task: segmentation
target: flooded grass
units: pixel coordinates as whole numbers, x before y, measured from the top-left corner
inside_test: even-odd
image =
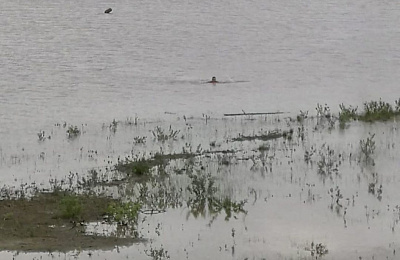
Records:
[[[380,258],[395,259],[400,246],[397,236],[400,218],[397,169],[400,152],[397,146],[400,137],[397,119],[398,103],[391,109],[382,101],[368,104],[368,108],[378,107],[378,111],[392,111],[391,120],[382,121],[383,115],[375,117],[379,122],[373,124],[354,108],[341,106],[340,116],[333,115],[328,105],[317,105],[315,118],[302,111],[296,118],[273,116],[242,116],[219,119],[206,116],[202,118],[179,118],[150,122],[135,118],[134,124],[115,120],[99,130],[86,126],[84,135],[75,138],[65,137],[65,128],[44,129],[53,136],[36,144],[44,156],[32,157],[26,151],[12,152],[12,160],[7,151],[1,150],[2,162],[11,169],[36,167],[46,174],[29,175],[30,184],[20,178],[6,182],[0,191],[2,224],[1,237],[15,237],[15,239],[4,239],[3,250],[29,251],[63,251],[131,245],[139,238],[148,241],[111,253],[111,259],[123,259],[127,256],[152,259],[357,259]],[[64,232],[69,240],[63,247],[55,242]],[[21,213],[28,208],[36,216],[31,221]],[[45,243],[34,244],[35,238],[45,239]],[[60,143],[64,150],[51,148]],[[378,239],[370,240],[359,240],[371,236]],[[54,169],[59,169],[60,175],[53,175]],[[101,257],[105,255],[99,251],[94,251]],[[88,227],[77,225],[83,221]],[[55,193],[37,191],[60,191]],[[77,238],[83,246],[78,245]]]
[[[4,250],[27,251],[59,251],[64,252],[77,249],[91,249],[112,248],[116,245],[130,245],[140,240],[134,237],[98,236],[85,234],[85,225],[89,222],[101,222],[106,214],[112,215],[117,205],[124,205],[116,200],[105,197],[89,195],[78,195],[60,191],[49,193],[39,193],[31,198],[3,200],[0,201],[0,215],[2,219],[0,226],[0,248]],[[116,216],[113,221],[121,221]]]

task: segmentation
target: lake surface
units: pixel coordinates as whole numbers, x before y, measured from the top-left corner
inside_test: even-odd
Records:
[[[3,2],[0,20],[0,53],[2,60],[0,67],[0,167],[1,183],[18,183],[32,180],[45,181],[55,176],[67,176],[69,171],[99,166],[97,161],[83,160],[78,151],[82,147],[86,150],[95,147],[103,151],[102,157],[110,155],[115,159],[130,150],[132,140],[124,140],[124,133],[109,143],[101,126],[108,125],[115,119],[120,121],[137,118],[143,122],[187,116],[201,117],[205,114],[218,118],[227,113],[282,111],[294,116],[301,110],[315,114],[316,103],[329,105],[332,111],[338,111],[338,104],[361,106],[365,101],[382,99],[390,103],[399,98],[400,66],[400,6],[397,1],[296,1],[228,0],[214,1],[175,0],[159,1],[104,1],[19,0]],[[87,130],[87,136],[78,142],[69,142],[65,137],[65,130],[54,125],[65,123]],[[253,255],[257,260],[262,258],[263,234],[255,232],[250,239],[252,245],[243,247],[242,256],[251,257],[251,247],[258,248]],[[208,220],[197,220],[191,240],[195,240]],[[38,143],[38,131],[43,131],[52,136],[52,142]],[[201,250],[210,245],[203,244],[198,251],[193,251],[192,259],[203,259]],[[367,136],[367,132],[352,133],[354,143]],[[115,255],[111,252],[99,253],[100,257],[114,259]],[[175,211],[161,218],[172,220],[180,214]],[[390,234],[380,233],[382,240],[394,242]],[[280,252],[286,248],[278,243],[269,247]],[[236,259],[237,255],[229,254],[223,256],[214,254],[222,259]],[[214,76],[224,84],[206,84]],[[231,228],[221,225],[219,232],[230,234]],[[227,243],[226,236],[217,241],[222,246]],[[112,14],[104,14],[104,9],[113,8]],[[258,207],[253,211],[268,214]],[[307,230],[291,236],[303,236]],[[26,255],[27,260],[37,255]],[[187,233],[181,239],[188,240]],[[261,220],[253,219],[253,224]],[[245,227],[238,225],[237,230]]]
[[[1,28],[0,105],[1,132],[16,132],[21,135],[30,130],[38,131],[42,127],[61,121],[74,123],[101,122],[135,116],[147,118],[169,112],[188,115],[206,113],[264,112],[281,111],[297,113],[300,109],[313,111],[317,103],[327,103],[335,110],[340,103],[359,105],[372,99],[393,100],[397,98],[400,67],[400,51],[399,6],[396,1],[330,1],[326,2],[308,1],[191,1],[87,1],[83,2],[53,1],[19,1],[4,2],[1,9],[7,14],[0,17]],[[202,84],[212,77],[231,83],[216,85]],[[114,12],[109,15],[102,13],[110,6]]]

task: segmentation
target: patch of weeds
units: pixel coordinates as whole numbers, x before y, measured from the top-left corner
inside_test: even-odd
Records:
[[[315,154],[316,150],[313,146],[308,150],[306,150],[304,156],[304,160],[307,164],[312,163],[312,160],[311,159],[314,154]]]
[[[136,161],[127,160],[119,162],[115,167],[115,169],[128,175],[143,176],[148,175],[153,167],[157,166],[161,168],[166,166],[170,160],[185,159],[189,159],[197,156],[197,154],[189,153],[167,154],[156,153],[152,158],[135,160]]]
[[[165,131],[159,126],[157,126],[152,132],[154,138],[158,141],[165,142],[163,141],[172,140],[177,140],[178,136],[178,135],[180,132],[180,130],[173,130],[171,125],[168,130],[169,131]]]
[[[149,173],[151,168],[152,168],[151,164],[147,163],[149,162],[145,160],[140,160],[131,165],[131,169],[133,174],[141,176]]]
[[[320,117],[329,118],[332,116],[330,110],[329,106],[326,104],[323,106],[318,103],[316,107],[317,115],[317,117],[322,118]]]
[[[213,199],[210,208],[211,213],[218,213],[222,211],[223,209],[226,214],[225,220],[227,221],[232,217],[232,213],[242,213],[246,214],[248,212],[244,210],[244,206],[246,202],[247,201],[233,202],[230,198],[226,198],[222,200]]]
[[[46,140],[45,131],[40,131],[37,133],[39,141],[43,141]]]
[[[291,141],[293,137],[294,130],[292,129],[287,130],[289,131],[283,131],[282,133],[282,137],[289,141]]]
[[[283,137],[287,138],[285,137],[291,136],[294,130],[284,131],[275,130],[275,131],[268,132],[264,134],[260,135],[244,136],[246,135],[239,135],[239,137],[233,138],[232,141],[246,141],[259,140],[266,141],[276,139]]]
[[[119,224],[120,225],[136,225],[137,223],[139,213],[141,208],[141,204],[136,202],[112,202],[108,205],[106,213],[108,217],[107,220],[109,222],[115,222]]]
[[[306,119],[308,118],[308,111],[304,111],[300,110],[300,114],[299,115],[298,114],[296,118],[299,123],[301,123]]]
[[[381,99],[378,101],[373,101],[365,102],[364,105],[364,111],[359,117],[360,120],[369,122],[378,121],[386,121],[400,114],[400,110],[399,103],[400,99],[396,101],[395,105],[395,109],[388,103],[381,100]]]
[[[114,118],[109,127],[112,132],[115,133],[117,130],[118,123]]]
[[[243,208],[246,202],[247,201],[234,202],[228,197],[221,199],[216,196],[217,188],[214,186],[215,182],[213,177],[211,177],[211,174],[201,174],[201,172],[197,172],[197,174],[188,174],[192,182],[187,189],[192,196],[188,199],[187,204],[190,209],[190,212],[196,219],[199,215],[205,217],[207,212],[214,217],[210,220],[210,225],[223,210],[226,214],[225,221],[227,221],[231,218],[233,213],[247,213]]]
[[[88,177],[86,178],[82,176],[81,180],[78,179],[77,182],[77,186],[84,189],[89,189],[95,187],[97,184],[104,183],[106,180],[103,174],[103,177],[99,172],[94,169],[92,169],[88,171]],[[72,176],[71,174],[69,177],[69,186],[71,190],[72,188],[73,174]]]
[[[60,217],[66,219],[79,219],[81,216],[82,208],[82,204],[78,197],[74,195],[67,194],[62,198],[61,199],[59,204],[60,210]]]
[[[13,212],[9,212],[4,214],[3,215],[3,219],[4,221],[8,220],[12,220],[14,217],[14,213]]]
[[[332,202],[331,205],[332,208],[335,203],[338,206],[342,207],[340,201],[343,197],[343,196],[338,186],[337,185],[335,189],[331,188],[328,193],[330,194]]]
[[[146,138],[148,137],[144,136],[142,137],[138,136],[136,137],[134,137],[134,143],[137,144],[145,144],[146,142]]]
[[[263,144],[259,146],[258,149],[260,152],[264,152],[270,150],[270,145],[266,144]]]
[[[382,198],[383,188],[382,184],[378,186],[378,174],[376,173],[372,173],[373,181],[368,184],[368,193],[369,193],[377,197],[377,198],[380,202]]]
[[[77,126],[71,126],[73,125],[69,126],[66,132],[67,132],[68,138],[73,138],[78,136],[82,133],[81,132],[78,128]]]
[[[136,161],[128,161],[118,163],[115,167],[116,170],[126,173],[128,176],[132,175],[139,176],[143,176],[149,174],[151,169],[155,166],[154,160],[148,159],[149,160],[144,159],[140,159]]]
[[[317,258],[321,257],[329,253],[328,252],[327,246],[321,243],[316,243],[312,242],[311,244],[311,248],[309,249],[311,253],[312,258],[313,257],[315,256]]]
[[[375,135],[370,133],[368,138],[365,140],[360,140],[360,146],[361,156],[363,156],[366,162],[370,162],[372,159],[372,155],[373,155],[376,148],[374,139]]]
[[[353,108],[352,106],[347,107],[346,108],[344,104],[340,104],[339,106],[340,110],[339,115],[339,124],[341,128],[344,128],[346,123],[352,120],[356,120],[358,117],[357,111],[358,107]]]
[[[322,176],[325,179],[328,175],[331,179],[333,173],[338,174],[338,169],[337,158],[335,155],[335,151],[325,144],[324,143],[319,151],[319,153],[320,159],[317,164],[318,166],[318,174]]]
[[[150,250],[145,250],[145,254],[150,257],[154,260],[170,259],[170,257],[168,253],[165,249],[161,247],[160,249],[153,249],[151,246]]]
[[[395,101],[395,113],[400,114],[400,97],[399,99]]]
[[[139,118],[136,116],[134,117],[136,118],[129,117],[126,119],[125,124],[126,125],[135,125],[135,127],[138,123]]]
[[[302,141],[306,140],[305,139],[305,135],[306,131],[304,125],[301,125],[301,127],[298,127],[297,132],[297,137]]]

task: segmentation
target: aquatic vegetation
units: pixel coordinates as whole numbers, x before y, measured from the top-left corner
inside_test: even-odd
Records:
[[[37,133],[39,141],[43,141],[46,140],[45,131],[40,131]]]
[[[338,159],[336,155],[335,156],[335,151],[325,144],[323,144],[319,150],[318,152],[320,159],[317,163],[318,167],[318,174],[324,178],[329,177],[332,179],[332,174],[338,174]]]
[[[363,113],[359,115],[358,119],[364,121],[370,122],[377,121],[385,121],[390,119],[400,114],[400,112],[398,109],[398,101],[396,101],[396,106],[395,110],[389,103],[385,102],[380,99],[379,101],[373,101],[365,102],[364,105],[364,109]]]
[[[61,218],[70,219],[78,219],[81,217],[82,207],[81,201],[80,201],[78,196],[70,194],[65,194],[65,196],[61,198],[61,200],[59,204],[60,206],[60,216]]]
[[[270,131],[264,134],[259,135],[255,135],[247,136],[239,134],[239,136],[235,138],[232,139],[232,141],[246,141],[259,140],[266,141],[275,139],[283,137],[290,137],[293,132],[293,130],[286,131],[276,130],[274,131]]]
[[[373,162],[372,158],[371,158],[376,148],[374,139],[375,135],[370,133],[368,138],[364,140],[365,139],[360,140],[360,146],[361,154],[365,161],[368,162],[372,161]]]
[[[115,166],[115,170],[126,173],[129,177],[130,175],[137,176],[143,176],[148,175],[153,167],[157,166],[161,168],[165,167],[171,160],[184,159],[188,159],[197,156],[197,154],[191,153],[187,153],[165,154],[157,153],[152,157],[147,159],[143,158],[134,160],[126,159],[125,161],[121,161]]]
[[[215,179],[209,174],[203,174],[200,172],[193,174],[188,174],[191,180],[191,184],[187,188],[191,195],[187,201],[187,205],[190,209],[190,213],[196,218],[200,216],[205,217],[207,213],[212,217],[210,224],[214,221],[217,216],[223,211],[226,213],[225,220],[227,221],[231,218],[233,213],[242,213],[246,214],[247,212],[244,210],[245,200],[238,202],[233,202],[230,198],[226,197],[221,199],[217,195],[217,189],[215,186]]]
[[[327,246],[321,243],[316,243],[312,242],[311,245],[312,246],[308,249],[311,253],[312,258],[313,257],[315,256],[317,258],[322,257],[327,254],[328,254],[329,250],[328,252]]]
[[[244,210],[244,206],[246,203],[245,199],[239,202],[234,202],[229,198],[225,197],[227,198],[221,199],[223,200],[219,199],[211,198],[211,201],[209,209],[211,214],[219,214],[223,209],[226,215],[225,220],[227,221],[232,217],[232,213],[242,213],[246,214],[248,212]]]
[[[131,164],[131,172],[136,175],[140,175],[138,176],[144,175],[149,173],[151,168],[152,168],[151,164],[146,160],[139,160]]]
[[[329,193],[332,200],[331,207],[332,208],[335,203],[336,205],[337,206],[342,207],[340,201],[343,197],[343,196],[338,186],[336,186],[335,189],[331,188],[330,189],[328,193],[328,195]]]
[[[326,104],[323,106],[318,103],[315,109],[316,109],[317,114],[317,118],[318,117],[330,118],[332,115],[330,111],[330,107]]]
[[[352,120],[356,120],[358,117],[357,111],[358,107],[355,107],[355,108],[351,106],[347,107],[343,104],[340,104],[339,106],[340,110],[339,115],[339,123],[341,128],[344,128],[346,123]]]
[[[115,133],[117,131],[118,123],[114,118],[109,127],[112,132]]]
[[[266,144],[263,144],[259,146],[258,149],[260,152],[264,152],[269,150],[270,149],[270,145]]]
[[[298,114],[296,118],[299,123],[305,122],[303,121],[308,118],[308,111],[304,111],[300,110],[300,114],[299,115]]]
[[[140,212],[140,210],[142,206],[140,203],[134,202],[128,201],[130,202],[111,202],[108,206],[106,212],[107,216],[106,220],[111,223],[115,222],[119,224],[120,225],[136,225],[138,220],[138,216]]]
[[[380,203],[390,205],[393,185],[384,181],[391,174],[383,171],[381,179],[371,173],[380,167],[364,167],[359,162],[373,157],[384,145],[389,147],[387,162],[397,155],[397,147],[390,145],[398,140],[396,122],[372,126],[359,123],[353,125],[364,132],[363,126],[389,134],[384,137],[372,134],[360,141],[352,130],[342,131],[332,126],[337,123],[359,120],[356,108],[341,104],[339,118],[331,113],[329,107],[318,105],[319,117],[309,117],[307,112],[302,111],[298,118],[273,118],[252,116],[207,120],[191,118],[178,118],[176,124],[169,124],[169,129],[158,125],[160,121],[142,123],[138,126],[114,119],[112,124],[103,124],[102,131],[89,131],[105,143],[93,141],[93,136],[83,135],[74,143],[66,147],[74,153],[79,148],[78,154],[68,154],[50,150],[53,144],[65,142],[65,129],[52,129],[52,142],[36,143],[46,156],[39,160],[37,152],[34,158],[38,171],[43,169],[45,164],[54,165],[69,172],[66,176],[52,175],[49,184],[44,180],[44,187],[58,196],[53,220],[75,232],[83,232],[89,235],[149,239],[150,245],[139,245],[138,253],[155,259],[184,258],[173,246],[163,247],[171,231],[190,237],[188,227],[198,227],[205,224],[209,230],[200,229],[197,240],[189,240],[191,246],[200,248],[205,245],[202,239],[217,228],[223,230],[215,239],[219,239],[216,254],[230,252],[233,258],[242,255],[242,236],[252,236],[251,243],[269,243],[271,238],[264,236],[265,227],[260,227],[261,233],[247,227],[255,219],[262,219],[263,214],[270,214],[266,226],[275,224],[276,218],[290,208],[298,206],[299,223],[308,216],[307,207],[313,206],[316,224],[322,221],[343,221],[345,227],[366,225],[364,220],[356,223],[348,220],[358,218],[359,211],[372,201],[376,203],[367,213],[367,223],[370,216],[386,221],[387,215],[377,215],[382,209]],[[30,198],[34,193],[26,183],[17,183],[18,190],[3,187],[0,191],[1,198]],[[320,259],[329,251],[323,243],[313,243],[300,257]],[[4,150],[0,150],[0,164],[7,165],[7,160],[27,160],[24,151],[5,154]],[[96,201],[103,194],[117,199],[104,199],[98,207],[96,216],[87,217],[88,210],[93,210],[90,200]],[[0,218],[6,222],[18,221],[19,215],[13,211],[0,211]],[[24,230],[26,238],[38,238],[42,236],[33,224]],[[63,161],[68,156],[79,165],[70,170],[68,161]],[[258,256],[264,256],[263,246],[256,246]],[[283,256],[289,259],[295,255],[293,250]],[[110,136],[110,130],[117,127],[119,131]],[[284,215],[290,221],[297,221],[296,217]],[[173,215],[173,221],[166,223],[163,219],[171,219]],[[377,222],[371,222],[367,224],[376,227]],[[326,215],[338,216],[327,220]],[[383,197],[383,187],[388,194]],[[284,222],[281,230],[286,232]],[[293,241],[298,245],[304,241]],[[192,255],[188,252],[186,256],[190,259]],[[266,257],[275,259],[273,254]],[[304,237],[310,241],[314,237]]]
[[[316,149],[312,146],[312,147],[306,150],[305,149],[304,157],[304,161],[308,164],[312,163],[312,156],[316,153]],[[320,163],[323,164],[325,162]],[[322,166],[324,165],[320,165]]]
[[[155,140],[163,142],[169,140],[176,140],[178,137],[179,132],[180,134],[180,130],[173,130],[171,125],[167,131],[163,130],[160,126],[156,126],[152,132],[153,136],[155,139]]]
[[[68,138],[73,138],[78,136],[82,133],[81,132],[78,128],[77,126],[72,126],[72,125],[68,127],[67,132]]]
[[[154,260],[170,259],[170,257],[167,250],[166,250],[162,247],[159,249],[155,249],[151,247],[150,250],[145,250],[145,254],[150,257]]]
[[[147,137],[145,136],[140,137],[142,136],[136,136],[138,137],[134,137],[134,143],[137,144],[145,144],[146,142]]]
[[[0,250],[35,251],[66,251],[78,248],[86,249],[87,248],[94,249],[109,246],[129,244],[135,241],[131,238],[125,237],[118,238],[117,242],[114,236],[98,236],[85,234],[85,227],[88,222],[97,221],[105,214],[107,207],[110,203],[118,203],[117,201],[109,198],[100,196],[83,194],[76,194],[65,191],[59,191],[57,192],[40,192],[29,198],[19,199],[0,200],[0,216],[2,216],[2,222],[0,230]]]

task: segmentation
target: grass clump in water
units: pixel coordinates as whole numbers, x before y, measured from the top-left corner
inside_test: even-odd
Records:
[[[345,128],[344,127],[347,121],[348,122],[354,120],[356,120],[358,117],[357,111],[358,107],[355,107],[355,108],[351,106],[347,107],[346,108],[344,104],[340,104],[342,105],[339,105],[340,110],[339,115],[339,123],[341,128]]]
[[[394,108],[388,103],[381,100],[377,101],[373,101],[365,102],[364,105],[364,112],[360,115],[358,117],[359,120],[368,122],[379,121],[386,121],[396,116],[400,115],[400,99],[398,99],[395,103],[395,108]]]
[[[78,128],[77,126],[72,126],[71,124],[67,130],[68,138],[73,138],[78,136],[82,133],[81,132]]]
[[[138,216],[140,212],[141,206],[141,204],[136,202],[111,202],[108,206],[107,211],[108,217],[108,221],[111,222],[115,222],[121,225],[137,224]]]
[[[60,208],[60,217],[66,219],[77,219],[81,217],[82,208],[82,204],[80,200],[76,195],[72,195],[68,194],[61,199],[59,204]]]

